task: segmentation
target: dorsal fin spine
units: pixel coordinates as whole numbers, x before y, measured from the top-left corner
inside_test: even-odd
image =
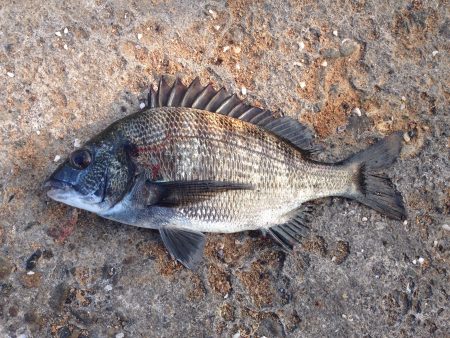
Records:
[[[241,109],[246,106],[243,102],[239,102],[228,114],[228,116],[236,118],[238,115]]]
[[[205,108],[205,110],[209,111],[216,112],[217,107],[220,106],[221,102],[229,97],[229,96],[224,88],[221,88],[213,97],[210,101]]]
[[[198,96],[194,101],[192,105],[193,108],[201,109],[205,108],[205,106],[212,98],[216,93],[216,92],[211,84],[206,85],[204,88]]]
[[[179,80],[179,78],[178,77],[175,81],[174,85],[173,85],[171,90],[170,93],[169,97],[167,101],[167,106],[172,107],[170,106],[174,106],[173,104],[175,97],[175,96],[177,92],[177,83]]]
[[[225,114],[229,116],[229,113],[235,106],[241,102],[237,97],[237,95],[235,94],[233,94],[220,105],[216,110],[217,113]],[[230,106],[232,106],[231,108],[230,110]]]

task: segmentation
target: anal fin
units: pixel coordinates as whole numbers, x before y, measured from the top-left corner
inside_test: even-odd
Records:
[[[293,250],[294,246],[300,243],[301,239],[308,235],[310,229],[307,225],[312,209],[309,205],[305,205],[298,209],[290,220],[285,223],[273,226],[268,230],[269,233],[276,242],[282,246],[285,250],[289,251]]]
[[[189,269],[193,269],[202,259],[205,242],[205,237],[203,233],[180,228],[165,227],[160,229],[160,233],[164,244],[172,257],[177,260]]]

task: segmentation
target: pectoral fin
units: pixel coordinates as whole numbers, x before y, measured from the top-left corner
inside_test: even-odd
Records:
[[[160,229],[160,233],[165,246],[173,258],[179,261],[186,267],[190,269],[194,268],[197,263],[202,259],[205,242],[205,237],[203,233],[179,228],[164,227]]]
[[[148,192],[148,205],[156,205],[169,207],[186,204],[195,203],[210,198],[216,194],[231,190],[242,190],[251,189],[250,185],[246,184],[230,182],[213,181],[205,180],[198,180],[194,181],[182,181],[158,182],[146,181],[145,188]]]

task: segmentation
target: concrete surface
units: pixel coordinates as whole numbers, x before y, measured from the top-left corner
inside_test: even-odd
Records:
[[[449,175],[449,60],[450,22],[447,1],[382,1],[371,0],[327,1],[108,1],[3,1],[0,5],[0,337],[293,337],[443,337],[449,334]],[[203,81],[245,93],[251,103],[294,116],[313,127],[325,149],[322,159],[341,159],[393,130],[415,130],[416,137],[409,139],[401,159],[389,173],[405,197],[409,215],[407,223],[388,219],[354,202],[337,199],[321,200],[314,214],[313,233],[293,255],[285,255],[274,242],[255,233],[208,236],[204,264],[194,273],[171,261],[156,232],[109,222],[85,211],[79,211],[47,199],[40,185],[70,151],[113,121],[138,109],[149,86],[163,73],[183,75],[187,82],[199,75]]]

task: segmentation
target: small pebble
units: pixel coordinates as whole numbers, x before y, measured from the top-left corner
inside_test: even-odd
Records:
[[[406,132],[403,134],[403,138],[406,143],[409,143],[411,140],[409,135],[408,132]],[[404,225],[406,225],[405,222]]]
[[[338,36],[338,31],[337,30],[333,30],[332,34],[335,36]]]
[[[229,296],[228,292],[224,297],[224,299],[227,299]]]
[[[443,230],[450,231],[450,225],[448,224],[443,224],[442,227]]]
[[[237,70],[241,70],[239,69],[241,68],[239,63],[237,63],[235,67],[236,67]]]
[[[405,225],[405,227],[408,223],[408,221],[406,220],[404,220],[403,225]]]
[[[36,273],[33,271],[29,271],[28,270],[27,275],[33,275]]]
[[[332,48],[328,48],[321,51],[321,55],[325,58],[330,59],[335,59],[340,57],[341,56],[341,52],[340,54],[339,50]]]
[[[423,257],[419,257],[418,262],[421,264],[423,264],[425,260]]]
[[[242,96],[243,95],[247,95],[247,89],[243,86],[241,89]]]
[[[64,34],[68,34],[68,32],[69,32],[67,27],[65,28],[64,29]]]
[[[305,45],[303,41],[301,41],[298,43],[299,49],[299,50],[303,50],[305,47]]]
[[[299,83],[301,89],[305,89],[306,87],[306,83],[307,82],[303,81]]]
[[[407,283],[406,289],[407,293],[411,293],[411,289],[409,283]]]
[[[435,248],[438,244],[438,241],[436,240],[434,240],[433,245]]]
[[[432,52],[432,56],[434,57],[435,56],[439,53],[436,49],[435,51]]]
[[[411,262],[415,265],[417,264],[417,260],[415,259]]]
[[[241,337],[240,332],[235,333],[232,337],[233,338],[240,338]]]
[[[55,35],[59,37],[63,36],[62,35],[61,32],[57,31],[56,33],[55,31]]]
[[[362,116],[362,114],[360,108],[356,107],[355,107],[352,112],[356,115],[360,117]]]
[[[16,75],[15,74],[11,72],[7,72],[7,76],[11,78],[12,78]]]
[[[211,10],[208,11],[210,15],[211,15],[213,19],[216,19],[217,17],[217,13],[213,10],[209,9]]]
[[[68,48],[67,44],[64,44],[63,47],[66,51]]]
[[[342,133],[346,130],[347,126],[348,125],[340,125],[342,126],[338,126],[336,129],[337,133]]]
[[[54,159],[54,162],[58,162],[61,158],[61,156],[60,155],[56,155]]]
[[[141,102],[139,106],[141,110],[142,109],[145,108],[145,103],[143,102]]]
[[[301,67],[304,65],[300,62],[294,62],[293,65],[296,66]]]
[[[214,25],[215,30],[219,31],[221,27],[220,25],[216,25],[215,27]]]
[[[223,48],[223,52],[227,52],[230,48],[230,46],[226,46]]]
[[[406,97],[404,96],[402,96],[401,99],[402,101],[406,101]]]
[[[363,217],[362,220],[363,222],[367,222],[368,220],[368,218],[367,217]]]
[[[40,135],[40,130],[37,130],[36,133],[38,135]]]
[[[352,40],[348,39],[344,39],[339,47],[339,49],[341,56],[345,57],[349,56],[355,52],[357,50],[358,46],[356,42]]]
[[[327,67],[328,64],[326,60],[324,60],[321,64],[322,67]]]
[[[105,291],[111,291],[113,289],[112,285],[106,285],[104,288]]]
[[[124,333],[121,332],[121,333],[116,334],[115,337],[118,338],[124,338],[125,334],[124,336]]]
[[[244,244],[244,242],[238,239],[236,239],[235,242],[236,245],[240,245]]]
[[[73,146],[76,148],[78,148],[82,145],[81,144],[79,139],[75,139],[74,142]]]
[[[241,51],[241,47],[239,46],[235,46],[233,49],[233,50],[235,54],[239,54]]]
[[[137,39],[140,40],[142,39],[143,35],[140,33],[137,34]]]

